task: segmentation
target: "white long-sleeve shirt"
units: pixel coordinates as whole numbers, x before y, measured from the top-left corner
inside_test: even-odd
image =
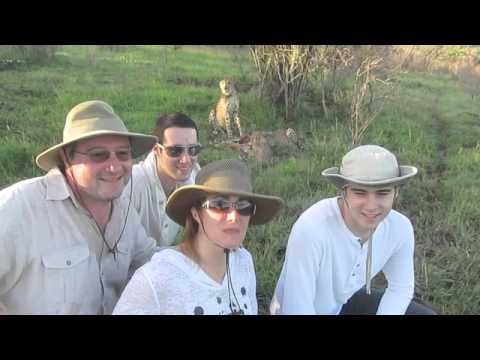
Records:
[[[217,282],[210,277],[192,260],[178,251],[171,248],[164,248],[153,256],[151,260],[137,271],[127,285],[116,306],[113,315],[225,315],[231,313],[229,302],[232,302],[232,310],[239,311],[239,306],[245,315],[257,315],[256,280],[253,262],[250,254],[244,247],[231,252],[229,261],[231,278],[230,296],[229,291],[228,277],[226,274],[221,284]]]
[[[366,264],[368,241],[361,245],[358,238],[347,227],[341,214],[337,198],[329,198],[318,202],[304,212],[293,226],[288,242],[285,260],[270,307],[271,314],[338,314],[342,307],[352,295],[366,284]],[[408,218],[393,209],[378,226],[372,238],[372,277],[382,270],[389,284],[378,307],[377,314],[404,314],[413,296],[414,286],[414,237],[413,228]]]
[[[169,246],[173,244],[180,227],[180,226],[170,219],[166,213],[166,195],[157,174],[156,156],[152,150],[145,159],[145,160],[133,166],[132,173],[133,185],[132,204],[139,214],[143,225],[148,235],[156,240],[158,246]],[[191,176],[179,185],[180,186],[191,184],[195,183],[195,177],[201,167],[196,162],[192,170]],[[128,184],[123,192],[124,197],[130,197],[130,184]]]

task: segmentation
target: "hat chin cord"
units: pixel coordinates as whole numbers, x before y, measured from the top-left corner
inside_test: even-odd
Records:
[[[72,189],[74,193],[78,200],[84,208],[90,215],[94,221],[97,227],[102,238],[103,242],[107,247],[110,253],[112,253],[116,263],[116,254],[118,250],[118,244],[124,232],[126,225],[128,217],[131,204],[133,189],[133,181],[132,170],[130,170],[130,188],[129,201],[122,229],[118,238],[115,242],[113,247],[110,247],[108,243],[105,238],[104,234],[100,226],[88,208],[84,203],[80,195],[80,192],[78,188],[78,183],[72,171],[67,171],[70,169],[65,169],[65,175],[70,178],[73,187]],[[64,154],[67,165],[71,168],[71,164],[65,150],[66,149],[62,149]],[[111,212],[113,208],[113,203],[112,202],[111,207],[112,205]]]
[[[366,272],[365,276],[366,280],[366,292],[369,296],[371,294],[372,262],[372,250],[373,234],[376,230],[376,226],[375,228],[370,228],[369,235],[367,242],[368,242],[368,246],[366,264]],[[351,208],[346,197],[346,185],[342,188],[340,198],[345,202],[346,206],[344,208],[345,212]]]
[[[230,315],[243,315],[244,313],[240,306],[232,283],[230,270],[229,261],[230,249],[226,248],[211,240],[206,232],[203,223],[199,215],[198,220],[206,237],[212,242],[223,248],[226,255],[226,265],[227,283],[229,302],[229,306],[231,313]],[[233,294],[238,310],[234,309],[235,305],[231,299],[231,292]]]

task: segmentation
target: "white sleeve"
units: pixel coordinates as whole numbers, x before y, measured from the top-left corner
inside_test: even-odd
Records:
[[[407,226],[403,231],[405,237],[400,246],[384,266],[383,271],[388,282],[387,288],[380,302],[377,312],[378,315],[401,315],[405,313],[410,302],[413,296],[414,288],[414,238],[413,227],[409,221]]]
[[[135,273],[125,288],[119,300],[114,309],[113,315],[156,315],[160,313],[158,303],[154,289],[149,279],[142,268],[135,272]]]
[[[251,255],[249,253],[249,281],[250,279],[249,286],[249,294],[251,294],[252,312],[253,316],[258,314],[258,306],[256,292],[256,277],[254,265],[253,260]]]
[[[306,223],[302,223],[301,226],[294,226],[289,237],[286,253],[285,261],[282,269],[283,281],[283,286],[282,293],[279,297],[281,314],[316,314],[314,304],[316,292],[316,277],[319,271],[321,259],[321,248],[311,235],[305,228]],[[314,232],[314,237],[318,234]]]

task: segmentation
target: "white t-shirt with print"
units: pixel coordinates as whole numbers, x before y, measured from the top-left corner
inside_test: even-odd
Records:
[[[251,254],[243,248],[230,252],[230,264],[231,286],[229,291],[228,277],[226,273],[221,285],[210,277],[192,260],[173,248],[165,248],[154,255],[150,262],[138,269],[126,287],[112,314],[117,315],[133,314],[138,315],[164,315],[171,314],[184,315],[193,314],[202,315],[227,315],[231,313],[229,302],[231,302],[233,310],[238,311],[239,306],[245,315],[256,315],[258,310],[256,296],[256,278]]]

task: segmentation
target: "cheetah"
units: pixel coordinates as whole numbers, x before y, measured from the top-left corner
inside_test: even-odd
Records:
[[[248,161],[253,161],[262,164],[271,164],[275,162],[280,158],[294,156],[304,150],[303,141],[299,139],[294,129],[290,128],[286,129],[281,129],[273,131],[255,131],[250,134],[242,136],[238,144],[231,144],[230,148],[239,151],[241,160]]]
[[[220,129],[224,133],[226,130],[228,140],[233,140],[232,120],[236,124],[240,138],[243,134],[239,116],[239,97],[236,91],[233,81],[229,79],[224,79],[219,82],[219,86],[221,91],[221,95],[214,109],[212,109],[209,115],[209,124],[213,129],[213,134],[218,134]]]

